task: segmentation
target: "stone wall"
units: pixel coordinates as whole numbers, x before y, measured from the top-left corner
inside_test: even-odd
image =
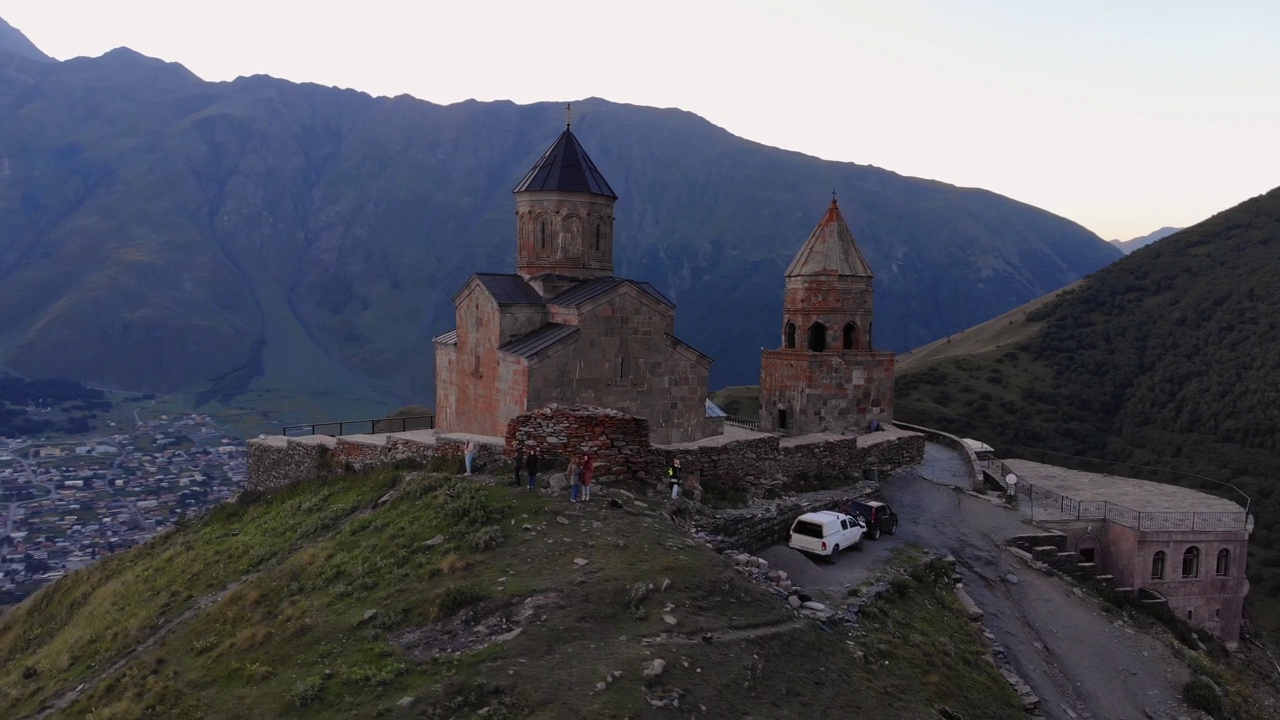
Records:
[[[255,439],[248,441],[248,475],[244,491],[251,493],[268,492],[294,484],[332,477],[340,472],[370,470],[404,461],[413,461],[429,465],[441,458],[455,458],[461,465],[468,436],[435,435],[429,431],[402,434],[362,435],[349,437],[309,436],[290,438],[279,436]],[[502,445],[475,438],[477,442],[476,469],[492,469],[510,465]]]
[[[763,352],[760,389],[762,429],[792,435],[826,432],[863,432],[873,419],[885,425],[892,421],[893,405],[894,355],[886,352],[829,350],[824,352],[813,352],[803,349],[782,349]]]
[[[327,460],[328,454],[334,443],[334,438],[326,436],[311,436],[299,438],[288,438],[277,436],[248,441],[247,449],[248,475],[243,492],[250,494],[267,493],[293,485],[318,479],[332,473]]]
[[[960,452],[966,459],[971,489],[981,492],[986,488],[978,468],[979,462],[972,449],[958,437],[941,431],[921,426],[896,421],[895,426],[923,434],[930,439]],[[1002,481],[1000,489],[1004,489]]]
[[[711,426],[706,417],[705,400],[708,395],[710,360],[674,337],[674,310],[629,282],[580,305],[552,306],[551,321],[579,327],[571,352],[567,347],[544,350],[528,368],[528,408],[540,408],[555,402],[562,405],[579,404],[611,408],[648,420],[650,432],[656,443],[688,442],[711,435]]]
[[[564,458],[571,454],[590,453],[595,461],[594,478],[601,480],[634,476],[644,473],[649,463],[648,455],[651,451],[648,422],[642,418],[630,416],[615,410],[581,405],[564,406],[554,405],[513,418],[508,424],[506,435],[506,453],[511,457],[519,450],[525,452],[536,447],[549,458]]]
[[[897,431],[845,437],[836,436],[795,439],[783,439],[773,435],[731,442],[716,446],[655,448],[650,473],[660,477],[675,458],[680,458],[685,477],[694,485],[700,485],[703,490],[714,485],[751,494],[751,487],[769,483],[779,478],[793,480],[802,477],[813,479],[858,479],[867,468],[886,471],[918,463],[923,460],[924,440],[922,435]]]

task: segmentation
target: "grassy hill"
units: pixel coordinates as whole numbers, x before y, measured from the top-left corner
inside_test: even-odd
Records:
[[[61,579],[0,621],[0,702],[6,717],[101,718],[403,717],[615,718],[671,715],[653,704],[679,699],[679,713],[705,717],[843,718],[854,700],[846,690],[877,698],[877,717],[931,717],[945,704],[967,718],[1019,718],[1022,708],[1004,680],[981,656],[989,650],[952,595],[948,575],[915,568],[904,558],[888,599],[876,603],[856,632],[828,631],[796,617],[779,598],[744,578],[729,561],[680,533],[652,506],[611,507],[604,501],[570,507],[542,496],[447,476],[387,471],[298,488],[249,503],[229,503],[185,527]],[[647,680],[641,672],[657,658],[666,662],[663,674]]]
[[[1252,619],[1274,632],[1280,632],[1280,465],[1280,382],[1280,282],[1280,192],[1280,188],[1232,208],[1116,262],[1039,308],[966,331],[965,336],[987,339],[950,355],[925,348],[899,367],[896,416],[985,440],[1007,455],[1035,455],[1037,450],[1197,474],[1208,481],[1158,472],[1152,478],[1178,482],[1211,492],[1222,492],[1221,482],[1230,482],[1251,496],[1256,520],[1248,563]],[[1116,466],[1111,469],[1139,475],[1150,471]],[[991,343],[1002,332],[1010,341]]]
[[[65,377],[101,387],[197,395],[211,406],[278,408],[303,399],[340,417],[373,417],[408,402],[432,403],[433,336],[453,327],[452,295],[472,271],[510,271],[514,265],[513,187],[563,127],[563,103],[467,102],[441,106],[407,97],[387,98],[258,76],[209,84],[181,67],[121,48],[99,57],[49,63],[0,49],[0,367],[30,378]],[[652,281],[679,305],[677,333],[714,358],[713,385],[755,382],[760,348],[778,345],[784,269],[820,216],[833,186],[877,278],[877,344],[902,350],[957,331],[1063,286],[1119,257],[1121,253],[1075,223],[992,193],[899,175],[880,168],[833,162],[748,142],[688,112],[617,104],[594,98],[574,103],[574,129],[618,194],[616,272]],[[308,409],[287,419],[317,419]]]

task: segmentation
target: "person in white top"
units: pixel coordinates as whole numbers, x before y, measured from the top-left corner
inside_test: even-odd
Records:
[[[466,471],[465,475],[471,475],[476,451],[476,443],[472,440],[468,440],[465,446],[464,451]]]

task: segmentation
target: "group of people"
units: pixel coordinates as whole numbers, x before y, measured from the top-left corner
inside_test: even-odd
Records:
[[[570,489],[570,502],[589,501],[594,468],[594,458],[589,454],[571,455],[565,473]],[[526,456],[522,451],[517,452],[514,464],[514,480],[517,487],[522,485],[522,470],[527,476],[527,490],[536,491],[538,474],[543,464],[543,457],[537,449],[533,447]],[[679,458],[675,458],[667,471],[667,480],[670,485],[672,499],[678,499],[681,491],[682,477],[682,470]],[[471,467],[474,451],[469,441],[466,454],[467,474],[471,474]]]
[[[594,468],[594,460],[591,455],[585,454],[571,456],[565,474],[570,486],[570,500],[575,503],[581,500],[589,500]],[[522,469],[527,475],[528,480],[527,489],[534,492],[537,488],[537,477],[543,463],[543,457],[535,447],[526,456],[521,452],[517,453],[514,465],[514,477],[516,486],[520,486]]]

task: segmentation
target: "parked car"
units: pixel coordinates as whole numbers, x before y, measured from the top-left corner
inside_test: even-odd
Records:
[[[851,547],[862,550],[865,522],[859,517],[833,511],[820,511],[803,514],[794,521],[789,535],[789,546],[809,555],[826,557],[829,562],[835,562],[840,551]]]
[[[891,507],[883,502],[875,501],[850,501],[843,509],[847,514],[856,515],[862,518],[867,528],[867,532],[872,540],[878,540],[883,532],[890,535],[895,534],[898,526],[898,518]]]

